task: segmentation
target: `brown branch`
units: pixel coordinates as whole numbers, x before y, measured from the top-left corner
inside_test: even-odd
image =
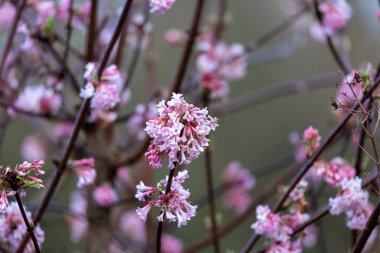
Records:
[[[12,24],[6,41],[4,47],[1,58],[0,63],[0,79],[2,79],[2,75],[6,61],[12,45],[17,29],[18,23],[21,18],[22,12],[24,11],[26,4],[27,0],[21,0],[16,8],[16,13]]]
[[[222,102],[211,106],[210,111],[211,114],[217,116],[224,116],[230,113],[240,110],[281,97],[297,94],[303,93],[311,90],[334,86],[335,84],[339,82],[339,76],[335,73],[327,73],[325,74],[321,74],[307,78],[294,81],[287,82],[282,84],[266,85],[264,86],[268,87],[260,90],[254,91],[232,98],[226,102]]]

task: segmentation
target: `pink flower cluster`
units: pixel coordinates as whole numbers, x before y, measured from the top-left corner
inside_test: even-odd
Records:
[[[174,4],[175,0],[150,0],[150,12],[156,14],[162,14],[172,8],[173,4]]]
[[[116,65],[112,65],[108,67],[103,71],[100,81],[97,75],[95,63],[88,63],[86,66],[86,70],[84,76],[84,78],[87,82],[84,88],[81,90],[80,95],[83,98],[91,98],[91,108],[95,110],[109,110],[114,108],[120,101],[120,96],[122,85],[122,81],[120,73]]]
[[[16,202],[11,202],[8,208],[4,211],[0,213],[0,234],[1,242],[7,244],[11,249],[14,253],[22,241],[27,229],[18,206]],[[40,225],[34,226],[34,233],[36,237],[38,243],[40,247],[43,243],[45,239],[44,231],[41,229]],[[24,251],[26,253],[34,253],[35,249],[32,240],[29,240]],[[29,221],[32,222],[32,214],[24,208],[26,211],[26,215]]]
[[[324,181],[328,184],[334,187],[338,186],[342,181],[351,179],[355,177],[356,173],[355,169],[341,157],[336,157],[331,160],[331,162],[326,162],[322,161],[316,162],[313,166],[313,170],[317,170],[317,174],[323,177]]]
[[[0,169],[0,209],[4,210],[10,205],[6,196],[14,195],[17,190],[23,190],[26,188],[35,188],[39,189],[44,188],[43,181],[37,177],[46,173],[42,169],[42,165],[44,164],[44,160],[37,160],[31,163],[26,161],[12,169],[9,167]],[[26,195],[23,191],[22,196]]]
[[[310,158],[318,148],[320,144],[321,137],[319,134],[319,130],[311,126],[304,131],[303,138],[304,146],[305,144],[306,153]]]
[[[228,45],[220,41],[216,42],[212,36],[208,32],[201,37],[201,39],[198,44],[198,49],[199,53],[196,60],[196,64],[199,74],[199,79],[203,86],[209,90],[212,98],[222,98],[228,96],[229,88],[227,81],[237,80],[245,76],[247,64],[244,47],[241,45],[236,43],[231,45]]]
[[[222,182],[226,189],[224,196],[224,204],[226,208],[233,208],[236,212],[240,213],[246,210],[250,203],[251,199],[249,192],[255,186],[256,180],[249,170],[242,167],[239,161],[232,161],[227,167],[223,173]]]
[[[336,100],[338,104],[347,108],[349,108],[359,101],[363,97],[363,93],[364,85],[359,73],[355,70],[353,70],[353,71],[344,77],[340,85],[336,95]]]
[[[208,145],[210,141],[205,137],[213,130],[217,127],[217,119],[208,115],[207,109],[201,109],[185,101],[181,94],[177,94],[173,93],[171,100],[166,103],[163,99],[157,106],[159,116],[155,119],[148,121],[145,130],[149,136],[153,139],[146,154],[151,167],[156,168],[161,167],[163,158],[168,157],[169,161],[168,168],[173,169],[175,163],[184,164],[188,164],[200,155]]]
[[[74,24],[80,24],[89,20],[91,7],[91,1],[85,1],[80,8],[75,8],[75,6],[73,6],[73,11],[74,19],[73,17]],[[70,0],[60,0],[58,5],[57,12],[57,16],[60,20],[67,21],[69,17],[70,9]]]
[[[96,187],[92,194],[93,198],[98,205],[102,207],[108,207],[116,203],[119,199],[118,195],[115,189],[110,186],[109,184],[105,183],[103,185]]]
[[[302,247],[301,242],[302,241],[298,240],[294,242],[289,241],[281,242],[276,242],[271,244],[266,251],[266,253],[301,253],[302,251]]]
[[[319,10],[322,15],[322,25],[316,21],[310,25],[310,30],[311,36],[316,40],[320,42],[325,42],[327,35],[331,36],[342,30],[345,27],[352,16],[352,10],[350,5],[344,0],[327,0],[319,4]]]
[[[271,212],[270,208],[266,205],[259,205],[256,209],[256,215],[257,221],[250,226],[258,234],[263,235],[277,242],[285,242],[289,241],[291,235],[296,227],[300,225],[309,219],[309,217],[307,214],[303,214],[299,212],[292,214],[281,215]]]
[[[56,113],[60,109],[62,102],[61,98],[53,89],[45,87],[44,85],[37,85],[33,86],[27,86],[19,95],[17,99],[14,104],[15,107],[22,110],[35,113],[43,114]]]
[[[369,196],[368,192],[362,189],[362,180],[358,177],[350,179],[346,179],[341,182],[338,187],[339,191],[335,198],[330,198],[329,201],[330,213],[333,215],[338,215],[342,213],[346,213],[347,219],[347,225],[350,229],[354,229],[363,230],[368,219],[374,207],[368,201]]]
[[[137,192],[135,196],[139,201],[145,201],[151,198],[155,193],[159,193],[158,200],[153,200],[149,202],[146,206],[142,208],[138,208],[136,212],[142,220],[146,221],[147,215],[151,208],[155,206],[159,208],[161,212],[157,219],[162,222],[165,216],[171,223],[177,221],[179,227],[186,225],[189,220],[196,215],[197,206],[191,205],[188,201],[190,194],[189,190],[184,189],[182,185],[185,180],[189,178],[187,169],[178,173],[173,179],[170,191],[167,195],[166,190],[168,178],[160,181],[157,185],[157,187],[153,187],[145,186],[143,182],[136,186]]]
[[[76,160],[71,163],[72,168],[76,173],[78,175],[78,179],[77,186],[79,188],[92,184],[95,180],[97,173],[96,175],[95,164],[95,159],[93,158],[85,158],[80,160]]]

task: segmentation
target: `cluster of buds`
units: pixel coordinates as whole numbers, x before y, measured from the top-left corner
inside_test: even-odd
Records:
[[[43,181],[37,177],[46,173],[42,169],[42,165],[44,164],[44,160],[37,160],[31,163],[26,161],[12,169],[13,168],[8,167],[0,169],[0,188],[1,192],[0,203],[0,209],[3,210],[9,206],[9,204],[7,196],[13,195],[19,190],[23,190],[27,188],[35,188],[39,189],[44,188]]]
[[[137,194],[134,196],[140,201],[146,201],[152,197],[157,192],[159,195],[157,200],[151,200],[145,207],[137,209],[137,213],[140,218],[145,221],[148,213],[154,206],[159,208],[161,212],[157,219],[162,222],[165,216],[171,223],[177,221],[179,227],[186,225],[191,218],[195,216],[197,207],[190,204],[188,201],[190,194],[189,190],[183,189],[183,183],[189,178],[187,170],[178,173],[178,175],[173,178],[172,184],[168,193],[166,193],[168,178],[160,181],[157,185],[157,187],[153,187],[145,186],[143,182],[137,185]]]

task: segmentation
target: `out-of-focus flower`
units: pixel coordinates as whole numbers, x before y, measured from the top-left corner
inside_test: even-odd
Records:
[[[164,39],[167,44],[171,46],[179,46],[183,44],[186,40],[187,36],[185,33],[178,29],[172,28],[173,29],[169,29],[165,32]]]
[[[234,208],[236,212],[240,213],[246,210],[249,205],[251,201],[249,192],[254,186],[257,180],[251,174],[248,169],[242,168],[241,164],[237,161],[232,161],[227,167],[223,173],[223,177],[222,179],[223,183],[226,188],[224,195],[224,205],[228,208]]]
[[[52,113],[57,113],[61,106],[62,102],[61,97],[50,88],[48,88],[43,85],[35,85],[33,86],[27,86],[19,95],[17,99],[14,104],[15,107],[22,110],[30,112],[43,114]]]
[[[177,221],[179,227],[186,225],[189,220],[196,215],[197,206],[192,206],[188,201],[190,194],[189,190],[184,189],[182,185],[188,177],[188,173],[185,169],[185,171],[180,172],[173,179],[170,192],[167,195],[166,192],[167,182],[168,178],[162,180],[158,183],[156,188],[152,187],[145,186],[143,182],[136,186],[137,192],[135,196],[139,201],[146,201],[152,197],[154,193],[159,193],[158,200],[151,200],[145,207],[141,208],[137,208],[137,214],[142,220],[146,221],[147,215],[151,208],[155,206],[159,208],[161,212],[157,219],[162,222],[165,216],[171,223]]]
[[[70,204],[69,208],[72,215],[66,215],[65,217],[67,221],[69,224],[71,231],[71,239],[72,241],[77,243],[87,234],[88,228],[88,222],[86,218],[87,204],[87,200],[85,196],[79,191],[74,191],[71,195],[70,200]]]
[[[301,253],[302,251],[301,242],[298,240],[294,242],[289,241],[281,242],[276,242],[270,245],[266,252],[267,253]]]
[[[95,180],[97,173],[96,175],[95,164],[95,159],[93,158],[83,158],[85,159],[77,160],[71,162],[71,166],[78,176],[78,180],[77,185],[78,188],[92,184]]]
[[[323,24],[326,28],[329,33],[332,34],[344,28],[351,17],[352,15],[352,11],[351,6],[345,1],[347,0],[328,0],[319,4],[319,9],[322,14],[323,18]]]
[[[93,198],[99,206],[105,207],[109,207],[111,205],[116,203],[119,199],[119,198],[115,189],[114,189],[108,184],[104,184],[95,188],[92,194]]]
[[[305,146],[306,152],[309,157],[313,155],[314,153],[318,148],[320,144],[321,137],[319,134],[319,130],[311,126],[304,131],[303,137],[303,141]]]
[[[38,136],[34,135],[30,135],[25,137],[22,143],[21,148],[21,154],[24,160],[34,160],[41,159],[41,160],[45,159],[46,153],[48,152],[48,148],[49,148],[47,144],[43,139]]]
[[[129,236],[134,240],[142,244],[146,242],[146,231],[144,222],[138,217],[135,211],[128,211],[123,214],[120,219],[119,227],[121,231]]]
[[[352,106],[363,97],[363,90],[364,86],[361,78],[359,73],[355,70],[353,70],[353,71],[344,77],[340,85],[336,95],[336,100],[338,104],[339,105],[343,106],[349,109]]]
[[[4,1],[0,6],[0,30],[2,30],[9,27],[14,18],[15,12],[16,12],[15,8],[10,2]]]
[[[166,234],[165,233],[162,237],[162,251],[165,253],[178,253],[182,252],[183,248],[183,242],[173,236]]]
[[[0,236],[2,240],[2,243],[9,245],[12,251],[16,251],[16,250],[22,241],[24,236],[27,229],[18,206],[16,202],[11,202],[8,208],[0,213]],[[40,248],[45,239],[45,235],[39,224],[34,227],[34,233]],[[34,253],[35,249],[32,240],[29,240],[24,250],[25,253]],[[24,207],[28,221],[32,223],[32,216],[30,212]]]
[[[356,174],[356,170],[342,158],[340,157],[335,157],[327,165],[325,173],[325,181],[330,185],[335,187],[335,186],[339,185],[342,181],[347,180],[354,178]]]
[[[171,9],[173,4],[174,4],[175,0],[150,0],[150,12],[156,14],[162,14]]]
[[[175,163],[184,164],[188,164],[200,155],[209,144],[209,140],[205,137],[217,127],[217,119],[208,115],[207,109],[201,109],[185,101],[181,94],[177,94],[173,93],[171,100],[166,103],[164,100],[157,105],[159,117],[155,119],[148,121],[145,129],[148,135],[153,139],[150,144],[148,152],[145,154],[148,158],[150,166],[154,168],[158,168],[162,166],[162,159],[168,156],[169,162],[168,168],[173,169]]]
[[[83,98],[88,98],[92,97],[91,102],[91,108],[97,110],[108,110],[114,108],[120,101],[120,94],[122,86],[122,81],[119,70],[116,65],[111,65],[103,71],[102,76],[99,81],[96,71],[96,67],[94,63],[88,63],[86,66],[86,70],[84,76],[87,83],[83,89],[81,90],[80,95]]]
[[[139,104],[137,105],[133,114],[129,120],[128,119],[128,124],[131,129],[133,134],[137,137],[138,140],[144,140],[147,136],[146,137],[146,132],[144,131],[145,125],[147,121],[152,120],[156,117],[157,117],[157,111],[153,103],[149,103],[148,105]]]

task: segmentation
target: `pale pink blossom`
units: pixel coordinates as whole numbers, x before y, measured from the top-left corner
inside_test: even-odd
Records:
[[[55,5],[54,1],[48,0],[44,0],[46,1],[40,1],[40,2],[36,4],[36,8],[38,16],[38,21],[36,21],[40,24],[45,25],[46,21],[50,18],[55,16],[56,14]]]
[[[119,182],[124,186],[130,186],[132,184],[133,180],[132,176],[130,172],[130,168],[126,166],[122,166],[124,167],[119,167],[117,170],[117,175],[116,177]]]
[[[340,85],[336,95],[336,100],[338,104],[349,108],[355,104],[359,99],[360,101],[363,96],[363,83],[361,78],[358,72],[354,70],[353,71],[344,77]]]
[[[295,150],[294,153],[294,160],[298,163],[302,163],[307,157],[306,153],[306,149],[302,142],[299,132],[294,131],[289,134],[289,139],[290,143],[294,146]]]
[[[334,187],[338,185],[344,180],[346,180],[354,178],[356,174],[356,170],[342,158],[340,157],[336,157],[332,159],[330,163],[327,163],[325,174],[325,180],[329,185],[334,186]]]
[[[173,4],[174,4],[175,0],[150,0],[150,12],[156,14],[162,14],[171,9]]]
[[[301,253],[302,251],[301,242],[298,240],[294,242],[289,241],[281,242],[276,242],[270,245],[266,252],[267,253]]]
[[[289,196],[294,202],[296,202],[304,199],[304,195],[308,187],[308,182],[304,180],[301,180],[292,191]]]
[[[236,212],[240,213],[246,210],[250,203],[251,199],[249,192],[255,185],[256,181],[255,177],[251,174],[249,170],[242,167],[239,161],[232,161],[227,167],[223,173],[222,181],[226,189],[224,196],[224,205],[228,208],[233,208]]]
[[[128,45],[133,49],[139,48],[141,49],[145,49],[150,41],[151,38],[150,34],[153,28],[152,23],[146,21],[144,15],[138,13],[133,15],[130,24],[129,24],[127,33],[126,38]]]
[[[323,2],[319,5],[319,9],[322,14],[323,18],[323,25],[327,28],[329,33],[331,34],[336,32],[344,28],[350,19],[352,15],[352,11],[351,6],[345,1],[347,0],[328,0],[324,2]]]
[[[87,206],[87,198],[79,191],[74,191],[71,195],[69,208],[72,215],[66,215],[65,217],[70,227],[71,233],[70,237],[73,242],[78,243],[87,233],[89,224],[86,218]]]
[[[74,126],[73,123],[69,122],[60,122],[62,123],[58,123],[54,128],[53,133],[54,137],[58,139],[62,138],[66,138],[70,136],[72,132]]]
[[[318,238],[319,230],[317,226],[313,224],[307,227],[303,230],[301,240],[303,245],[308,248],[312,248],[316,245]]]
[[[228,96],[230,90],[229,85],[226,81],[220,78],[219,76],[212,73],[205,73],[200,76],[200,80],[202,85],[210,92],[210,98],[213,99],[222,99]]]
[[[45,159],[46,153],[47,153],[49,148],[46,142],[40,136],[30,135],[26,137],[25,137],[21,145],[21,156],[26,160],[30,160]]]
[[[188,201],[190,194],[189,190],[184,189],[182,185],[188,177],[188,173],[186,170],[178,173],[173,179],[170,192],[166,195],[166,188],[168,177],[158,183],[156,188],[147,186],[146,187],[142,181],[137,187],[137,192],[135,196],[139,201],[147,201],[156,193],[159,195],[157,200],[152,200],[144,207],[136,209],[137,214],[142,220],[146,221],[148,213],[152,207],[158,207],[160,210],[160,215],[156,218],[160,221],[163,221],[164,217],[170,221],[168,222],[173,222],[177,221],[179,227],[187,224],[190,219],[196,215],[197,206],[192,206]]]
[[[162,237],[162,252],[165,253],[178,253],[182,252],[183,248],[183,242],[173,236],[166,234],[165,233]]]
[[[103,207],[107,207],[112,205],[116,203],[119,199],[119,198],[115,189],[110,186],[111,185],[104,183],[106,184],[96,187],[92,194],[93,198],[98,205]]]
[[[2,30],[8,28],[11,24],[14,18],[14,16],[16,12],[15,8],[10,2],[6,1],[5,1],[0,5],[0,29]]]
[[[26,87],[19,95],[17,99],[14,104],[15,107],[22,110],[35,113],[47,114],[50,113],[57,113],[61,106],[62,102],[61,98],[55,91],[50,88],[48,88],[43,85],[32,85]]]
[[[82,90],[81,88],[80,96],[83,98],[88,98],[92,97],[91,102],[91,108],[97,110],[108,110],[114,108],[120,101],[120,94],[122,86],[122,81],[120,73],[116,65],[111,65],[104,70],[99,81],[96,71],[96,67],[94,63],[88,63],[85,68],[84,78],[88,82]]]
[[[304,131],[303,137],[303,141],[306,149],[306,152],[309,157],[313,155],[318,148],[320,144],[321,137],[319,133],[318,129],[315,128],[311,126]]]
[[[185,101],[181,94],[177,94],[173,93],[172,98],[167,103],[163,100],[157,105],[159,117],[147,122],[145,130],[152,140],[147,153],[145,154],[148,158],[150,166],[154,168],[158,168],[162,166],[162,161],[166,156],[169,160],[168,168],[173,169],[175,163],[182,164],[188,164],[200,155],[209,144],[209,140],[205,137],[217,128],[217,119],[208,115],[207,109],[201,109]]]
[[[83,186],[87,186],[93,184],[95,180],[97,174],[95,168],[95,159],[93,158],[85,158],[80,160],[76,160],[71,163],[73,169],[78,176],[78,180],[77,185],[78,188],[82,188]]]
[[[179,46],[183,44],[186,40],[187,36],[185,33],[178,29],[172,28],[173,29],[169,29],[165,32],[164,39],[167,44],[171,46]]]
[[[144,140],[147,136],[145,131],[144,130],[147,121],[152,120],[156,117],[157,117],[157,111],[154,104],[153,103],[149,103],[148,105],[139,104],[137,105],[133,114],[128,121],[128,124],[132,132],[132,134],[136,136],[138,140]]]
[[[351,229],[356,229],[360,230],[364,229],[364,227],[374,207],[368,202],[369,196],[367,191],[363,190],[361,186],[362,182],[360,178],[357,177],[352,179],[342,181],[339,186],[339,191],[336,197],[329,199],[329,210],[332,215],[338,215],[343,212],[346,213],[347,219],[347,226]]]
[[[137,215],[135,211],[128,211],[123,214],[120,219],[119,227],[121,231],[130,237],[134,240],[142,244],[146,242],[146,233],[145,224]]]
[[[12,252],[15,252],[18,247],[22,241],[27,229],[18,206],[16,202],[11,202],[8,208],[4,211],[0,213],[0,237],[4,243],[10,246]],[[34,233],[36,237],[39,246],[41,247],[45,239],[45,235],[43,230],[41,228],[39,224],[34,227]],[[32,240],[29,240],[24,250],[25,253],[34,253],[35,249]],[[24,207],[28,220],[32,223],[32,216],[30,212]]]

